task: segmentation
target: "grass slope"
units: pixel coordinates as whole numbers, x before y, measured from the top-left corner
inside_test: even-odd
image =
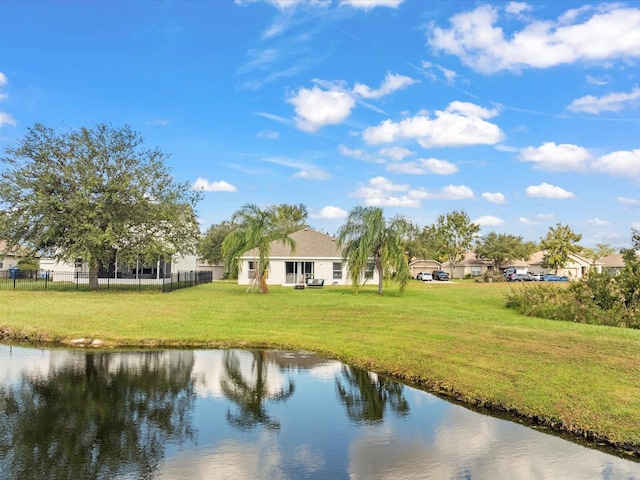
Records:
[[[560,322],[526,317],[504,307],[505,297],[512,287],[505,284],[411,282],[403,296],[390,289],[380,297],[373,286],[367,286],[357,295],[345,287],[299,290],[273,286],[269,295],[247,294],[244,287],[222,281],[166,294],[97,292],[0,292],[0,302],[5,313],[0,321],[0,331],[6,339],[64,342],[78,338],[101,339],[108,345],[131,346],[191,346],[268,347],[310,350],[379,372],[389,373],[469,403],[509,411],[595,441],[602,441],[638,453],[640,448],[640,331]]]

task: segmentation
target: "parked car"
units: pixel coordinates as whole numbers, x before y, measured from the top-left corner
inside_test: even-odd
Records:
[[[433,278],[432,277],[431,273],[425,272],[421,272],[416,275],[416,279],[418,280],[427,281],[432,281]]]
[[[512,268],[507,268],[503,270],[503,274],[506,280],[508,281],[511,276],[515,274],[526,274],[528,273],[527,269],[518,268],[514,268],[510,267]]]
[[[449,279],[449,275],[447,272],[440,270],[436,270],[431,273],[433,280],[444,281],[448,281]]]
[[[562,276],[554,275],[548,274],[550,275],[546,275],[541,279],[544,281],[569,281],[569,278],[566,276]]]
[[[510,275],[507,279],[507,281],[514,282],[531,281],[535,280],[533,276],[527,273],[515,273]]]
[[[536,273],[530,273],[529,275],[531,276],[533,281],[541,281],[543,278],[544,274]]]

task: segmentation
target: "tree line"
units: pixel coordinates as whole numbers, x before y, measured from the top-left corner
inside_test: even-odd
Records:
[[[60,132],[36,123],[15,146],[7,147],[1,161],[4,167],[0,173],[0,240],[5,242],[7,251],[18,250],[25,256],[24,265],[34,264],[38,254],[71,263],[80,258],[89,265],[90,287],[97,288],[99,269],[105,265],[146,263],[177,255],[195,254],[213,264],[224,263],[228,277],[237,276],[241,255],[257,248],[257,273],[253,287],[258,291],[267,293],[265,274],[269,266],[270,244],[275,241],[288,244],[294,252],[296,246],[290,234],[308,226],[308,209],[302,204],[283,204],[260,207],[254,204],[244,205],[227,220],[214,225],[201,234],[194,209],[203,196],[187,183],[176,182],[165,164],[168,156],[157,149],[146,148],[142,137],[128,126],[116,127],[106,124]],[[357,291],[364,271],[372,261],[379,277],[378,292],[382,293],[385,280],[394,280],[403,291],[410,277],[409,262],[414,258],[448,262],[452,270],[471,249],[481,258],[490,260],[497,271],[510,260],[526,259],[537,249],[547,250],[545,261],[551,268],[562,268],[572,253],[590,253],[578,244],[582,237],[565,225],[556,224],[538,244],[514,235],[491,233],[479,237],[480,226],[473,223],[465,211],[453,211],[439,216],[433,225],[420,227],[401,214],[387,219],[382,208],[357,206],[351,210],[336,235],[352,284]],[[602,256],[610,247],[602,245],[589,254]]]

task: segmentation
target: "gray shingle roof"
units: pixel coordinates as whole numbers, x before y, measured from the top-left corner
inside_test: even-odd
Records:
[[[270,258],[284,257],[289,258],[341,258],[342,252],[338,247],[336,238],[321,232],[308,228],[293,232],[290,236],[296,243],[296,249],[292,257],[290,246],[276,241],[271,243],[271,249]],[[257,248],[244,253],[244,257],[254,257],[258,256]]]

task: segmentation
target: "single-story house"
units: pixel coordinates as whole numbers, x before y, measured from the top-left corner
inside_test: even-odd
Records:
[[[426,259],[416,259],[414,258],[409,265],[412,278],[416,278],[417,274],[422,272],[426,272],[430,273],[436,270],[442,270],[442,264],[436,260]]]
[[[304,228],[293,233],[289,236],[296,242],[296,250],[292,252],[290,246],[277,241],[272,242],[269,257],[270,261],[266,281],[270,285],[294,286],[308,283],[309,279],[323,279],[325,285],[346,285],[350,283],[346,266],[342,259],[342,252],[335,237],[309,228]],[[241,256],[238,277],[238,284],[249,285],[254,280],[259,254],[257,249],[252,249]],[[371,267],[364,274],[368,282],[377,283],[378,278],[372,261]]]
[[[566,276],[573,280],[580,279],[587,275],[589,271],[593,269],[597,272],[602,272],[602,263],[598,261],[594,261],[577,254],[569,254],[569,261],[565,267],[558,269],[557,274],[562,276]],[[557,273],[548,267],[543,266],[543,258],[546,252],[543,250],[532,254],[528,261],[529,268],[529,272],[534,273]]]
[[[602,271],[610,274],[615,275],[619,274],[625,265],[623,254],[619,253],[614,254],[601,258],[598,260],[602,265]]]
[[[454,266],[451,277],[460,279],[470,277],[476,278],[484,275],[486,271],[494,269],[492,260],[477,258],[473,251],[467,251],[463,259]],[[445,263],[441,269],[451,274],[451,267],[450,263]]]

